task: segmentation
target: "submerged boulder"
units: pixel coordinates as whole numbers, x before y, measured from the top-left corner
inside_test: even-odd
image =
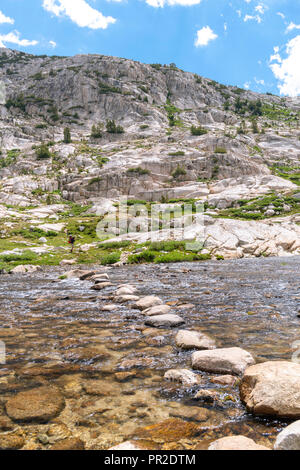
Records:
[[[165,380],[177,382],[181,383],[185,385],[191,386],[199,384],[200,380],[201,380],[200,376],[187,369],[172,369],[167,371],[164,375]]]
[[[211,338],[200,332],[195,331],[183,330],[179,330],[176,336],[175,341],[177,346],[185,350],[194,349],[204,350],[209,349],[215,349],[216,347],[215,341]]]
[[[12,420],[19,422],[35,422],[44,423],[59,415],[65,406],[65,402],[63,397],[58,389],[54,387],[43,386],[38,388],[18,393],[18,394],[8,399],[5,406],[7,414]]]

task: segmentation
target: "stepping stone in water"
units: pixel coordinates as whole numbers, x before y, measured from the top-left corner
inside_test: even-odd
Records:
[[[271,450],[264,446],[256,444],[253,440],[244,436],[240,435],[241,436],[232,436],[226,437],[219,439],[214,442],[209,446],[208,450]]]
[[[215,349],[214,350],[198,351],[192,354],[192,365],[194,369],[215,373],[239,375],[242,375],[247,367],[254,364],[255,362],[251,354],[243,349],[236,347],[231,348]]]
[[[159,315],[148,317],[146,319],[144,324],[152,326],[157,327],[174,327],[179,326],[185,323],[185,322],[180,316],[173,314],[167,314],[163,315]]]
[[[123,286],[119,286],[116,293],[117,296],[124,295],[132,295],[136,293],[137,291],[137,289],[133,286],[129,285],[125,285]]]
[[[300,450],[300,420],[298,420],[288,426],[282,431],[278,435],[274,446],[274,450]]]
[[[160,305],[145,309],[147,310],[143,310],[143,314],[147,316],[162,315],[167,314],[171,311],[171,307],[167,305]]]
[[[108,287],[112,286],[112,283],[108,282],[101,282],[103,283],[96,284],[91,288],[94,290],[101,290]]]
[[[143,310],[159,305],[162,305],[163,303],[161,299],[159,297],[155,296],[147,296],[142,298],[136,303],[135,307],[138,309]]]
[[[246,405],[248,410],[256,415],[286,418],[300,419],[300,364],[288,361],[267,361],[247,368],[240,384],[240,395],[242,400]]]

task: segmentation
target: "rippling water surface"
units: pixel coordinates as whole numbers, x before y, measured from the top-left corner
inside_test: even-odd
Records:
[[[185,327],[201,331],[215,338],[219,347],[239,346],[251,352],[259,362],[268,360],[291,359],[294,350],[293,343],[300,339],[300,320],[297,316],[300,303],[299,257],[287,258],[273,258],[163,265],[126,266],[109,270],[109,274],[114,285],[99,293],[91,290],[92,282],[75,280],[57,280],[64,271],[60,268],[46,268],[33,275],[0,276],[0,338],[6,342],[7,364],[0,369],[0,408],[15,393],[45,384],[55,385],[60,388],[66,399],[66,407],[56,419],[46,424],[22,424],[26,439],[25,449],[48,448],[52,441],[38,437],[47,433],[57,439],[70,436],[80,437],[89,449],[106,449],[131,437],[142,439],[145,445],[153,449],[203,449],[216,438],[234,434],[242,434],[270,447],[276,434],[287,423],[251,417],[240,402],[237,388],[232,389],[214,384],[209,374],[202,374],[201,388],[216,390],[221,398],[218,404],[205,405],[192,399],[199,386],[190,389],[173,383],[166,383],[162,377],[169,368],[190,368],[191,351],[181,352],[173,345],[177,329],[154,329],[145,327],[142,313],[121,304],[115,312],[102,312],[101,307],[111,302],[117,285],[129,282],[138,288],[138,295],[154,294],[173,304],[192,303],[195,307],[191,309],[172,308],[187,321]]]

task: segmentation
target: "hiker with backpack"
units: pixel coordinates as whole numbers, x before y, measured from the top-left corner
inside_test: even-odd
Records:
[[[71,253],[73,253],[75,241],[75,237],[73,235],[69,235],[68,243],[71,244]]]

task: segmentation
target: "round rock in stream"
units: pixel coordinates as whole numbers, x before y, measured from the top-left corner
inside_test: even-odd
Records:
[[[300,420],[298,420],[288,426],[282,431],[281,431],[277,437],[274,447],[275,450],[300,450]]]
[[[163,303],[161,299],[159,297],[155,296],[147,296],[142,298],[136,302],[135,306],[137,309],[144,310],[158,305],[162,305]]]
[[[287,361],[269,361],[247,368],[240,385],[240,393],[242,401],[246,404],[248,410],[257,415],[261,415],[288,418],[300,418],[300,364]]]
[[[167,305],[159,305],[157,306],[156,306],[148,308],[142,312],[144,315],[149,316],[162,315],[170,313],[171,309],[171,307]]]
[[[214,373],[227,374],[242,375],[247,367],[255,363],[254,359],[250,353],[238,347],[234,347],[232,348],[227,348],[202,351],[198,351],[192,354],[192,365],[194,369]]]
[[[17,422],[35,422],[44,423],[59,415],[59,414],[63,409],[65,405],[64,399],[60,392],[57,388],[53,387],[42,386],[42,387],[18,393],[18,394],[8,399],[5,406],[7,414],[11,419]]]
[[[256,444],[253,440],[244,436],[240,435],[241,436],[230,436],[219,439],[211,444],[207,450],[217,450],[221,451],[226,450],[271,450],[266,447]]]
[[[215,341],[211,338],[202,333],[196,331],[180,330],[177,334],[175,340],[177,346],[185,350],[194,349],[204,350],[209,349],[215,349],[216,347]]]
[[[179,326],[185,323],[185,322],[180,316],[173,314],[166,314],[164,315],[158,315],[149,317],[145,319],[145,324],[148,325],[156,327],[174,327]]]

